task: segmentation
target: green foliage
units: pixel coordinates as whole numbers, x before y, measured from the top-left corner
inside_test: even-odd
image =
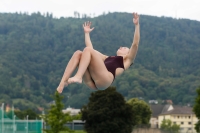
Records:
[[[180,129],[180,125],[174,124],[173,124],[171,120],[167,119],[164,119],[161,124],[161,129],[166,131],[170,131],[172,133],[178,133]]]
[[[148,104],[145,101],[137,99],[138,98],[134,98],[130,99],[126,102],[131,105],[134,113],[134,125],[148,125],[151,117],[151,113],[152,113],[150,108]]]
[[[81,110],[82,116],[82,120],[86,122],[84,126],[87,133],[131,133],[132,129],[134,125],[133,120],[134,119],[133,114],[134,116],[133,111],[130,105],[126,103],[122,95],[116,91],[115,87],[110,87],[105,90],[100,90],[93,93],[91,95],[89,99],[89,103],[82,108]]]
[[[198,120],[198,121],[195,125],[195,129],[198,133],[200,130],[200,120]]]
[[[80,114],[74,115],[73,115],[70,117],[74,120],[81,120],[82,116],[81,112]]]
[[[85,131],[79,130],[75,130],[74,133],[87,133]],[[63,132],[59,132],[62,133],[70,133],[66,131],[61,131]]]
[[[193,107],[193,110],[195,114],[198,119],[198,121],[195,126],[196,131],[199,132],[200,130],[200,87],[198,87],[196,91],[197,93],[196,100],[195,98],[195,103]]]
[[[52,104],[50,108],[51,109],[47,111],[49,112],[44,116],[44,120],[47,126],[49,126],[50,129],[45,129],[43,130],[47,133],[59,133],[61,131],[65,131],[72,132],[68,127],[64,126],[66,123],[72,121],[71,117],[68,113],[64,114],[62,111],[62,110],[64,106],[62,102],[63,96],[59,95],[60,94],[56,91],[54,95],[55,96],[52,96],[55,102],[55,104]]]
[[[17,110],[14,112],[16,116],[20,119],[27,119],[27,115],[28,117],[28,119],[31,120],[40,119],[39,115],[33,110],[32,109],[28,109],[26,110],[22,110],[24,111]]]

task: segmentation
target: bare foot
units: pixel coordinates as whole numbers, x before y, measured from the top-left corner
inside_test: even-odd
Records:
[[[80,83],[81,85],[82,81],[82,78],[80,78],[76,76],[73,77],[68,79],[68,82],[69,84],[74,83]]]
[[[57,86],[57,90],[59,93],[63,93],[62,92],[64,88],[65,87],[69,84],[66,82],[63,83],[60,83],[58,87]]]

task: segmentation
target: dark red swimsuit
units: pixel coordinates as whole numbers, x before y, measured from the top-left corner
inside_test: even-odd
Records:
[[[106,58],[104,62],[107,69],[107,70],[113,74],[114,78],[113,81],[115,78],[115,72],[117,68],[123,68],[124,69],[123,57],[121,56],[108,56],[110,57]]]

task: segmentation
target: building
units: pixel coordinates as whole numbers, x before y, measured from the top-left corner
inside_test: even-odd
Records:
[[[165,112],[172,110],[173,106],[172,108],[172,105],[150,105],[151,111],[152,111],[152,115],[150,120],[151,128],[158,128],[159,124],[158,119],[159,115]]]
[[[69,113],[71,115],[75,115],[79,114],[80,110],[81,109],[76,109],[69,107],[64,110],[61,111],[64,113]]]
[[[196,133],[196,130],[194,129],[195,125],[196,124],[198,120],[196,116],[192,110],[192,108],[190,107],[185,106],[185,107],[178,106],[174,106],[174,108],[173,109],[166,112],[161,113],[158,118],[159,127],[159,129],[161,124],[164,118],[165,119],[169,119],[175,124],[180,125],[180,130],[181,128],[180,132],[195,133]]]
[[[196,124],[198,120],[196,116],[192,110],[192,108],[187,106],[176,106],[169,104],[167,105],[150,105],[150,107],[152,111],[152,116],[150,120],[151,126],[153,128],[160,128],[161,126],[161,124],[164,119],[168,119],[172,121],[175,124],[180,125],[181,130],[179,132],[196,133],[196,130],[194,129],[195,125]]]
[[[156,100],[149,100],[149,104],[158,104],[158,101]]]

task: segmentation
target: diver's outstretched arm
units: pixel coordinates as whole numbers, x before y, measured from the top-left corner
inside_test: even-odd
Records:
[[[133,22],[135,25],[135,30],[133,40],[133,42],[130,48],[129,52],[127,56],[130,62],[130,64],[133,62],[136,56],[138,49],[138,47],[140,39],[140,30],[139,19],[139,15],[137,13],[133,13]]]
[[[85,22],[83,25],[83,27],[85,35],[85,41],[86,47],[90,47],[93,48],[93,46],[90,38],[90,34],[89,34],[94,28],[95,27],[91,28],[90,27],[92,23],[88,21],[89,22]]]

